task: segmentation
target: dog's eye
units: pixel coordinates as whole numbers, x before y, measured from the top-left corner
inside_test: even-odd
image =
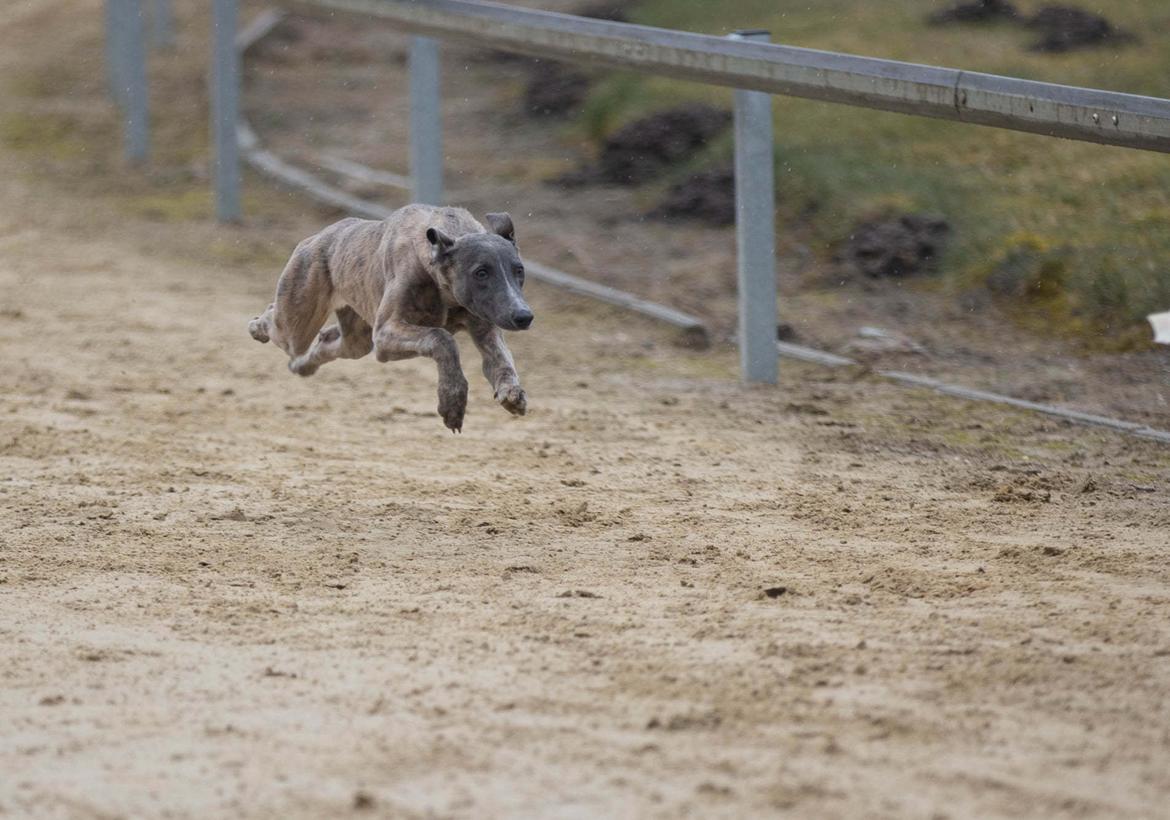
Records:
[[[487,279],[489,275],[489,270],[486,268],[481,267],[481,268],[475,270],[474,275],[476,279],[481,281]]]

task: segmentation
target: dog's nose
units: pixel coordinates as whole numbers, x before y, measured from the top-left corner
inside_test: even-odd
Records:
[[[513,315],[513,322],[516,328],[520,330],[527,329],[532,323],[534,316],[531,311],[526,310],[518,312]]]

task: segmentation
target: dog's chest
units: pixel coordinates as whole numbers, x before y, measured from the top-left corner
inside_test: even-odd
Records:
[[[428,283],[419,287],[412,289],[403,313],[403,319],[412,324],[431,327],[442,327],[446,325],[448,318],[448,308],[444,303],[437,287],[433,283]]]

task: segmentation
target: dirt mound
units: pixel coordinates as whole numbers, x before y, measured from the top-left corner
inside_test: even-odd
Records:
[[[1018,21],[1029,28],[1039,32],[1040,38],[1029,47],[1032,51],[1058,53],[1109,43],[1121,43],[1134,41],[1133,35],[1119,30],[1101,15],[1074,6],[1058,5],[1043,6],[1034,15],[1024,17],[1010,0],[972,0],[968,2],[957,2],[928,16],[928,22],[935,25],[988,22],[998,20]]]
[[[634,4],[630,2],[621,2],[621,0],[601,0],[601,2],[593,2],[581,7],[573,13],[579,16],[608,21],[626,23],[630,22],[626,9]]]
[[[735,224],[735,185],[734,170],[730,165],[698,172],[671,186],[658,206],[647,214],[651,218],[666,219],[690,219],[700,221],[712,226],[725,226]]]
[[[657,112],[627,124],[605,139],[596,165],[588,165],[552,180],[553,184],[576,186],[599,182],[621,185],[637,185],[661,175],[670,166],[688,158],[729,125],[732,117],[730,112],[702,104],[689,104]]]
[[[685,160],[703,147],[730,124],[732,116],[728,111],[701,104],[687,104],[655,113],[629,123],[612,134],[604,140],[597,163],[585,165],[549,180],[553,186],[577,187],[601,183],[634,186],[658,177],[673,165]]]
[[[544,117],[567,116],[581,105],[588,94],[590,81],[587,75],[564,63],[542,61],[533,65],[524,93],[524,109],[529,116]]]
[[[930,14],[927,19],[929,23],[936,25],[955,23],[986,22],[995,20],[1008,19],[1013,20],[1019,18],[1019,13],[1014,4],[1005,0],[974,0],[974,2],[959,2]]]
[[[1041,38],[1030,46],[1030,50],[1041,52],[1058,53],[1109,43],[1120,43],[1133,41],[1134,36],[1115,28],[1104,16],[1075,7],[1059,5],[1049,5],[1041,8],[1027,22],[1028,27],[1037,30]]]
[[[905,277],[933,271],[937,257],[950,231],[949,222],[937,215],[907,213],[891,218],[860,223],[836,254],[836,262],[870,278]]]

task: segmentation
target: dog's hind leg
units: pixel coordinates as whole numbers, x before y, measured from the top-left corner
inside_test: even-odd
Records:
[[[331,307],[332,287],[326,261],[313,245],[313,240],[305,240],[296,250],[284,269],[278,282],[275,299],[266,312],[252,321],[249,326],[254,338],[268,337],[274,344],[286,352],[293,362],[304,355],[309,349],[326,319]]]
[[[336,310],[338,322],[321,330],[309,351],[293,360],[289,366],[293,373],[304,376],[312,375],[322,365],[339,358],[358,359],[368,354],[373,348],[372,329],[351,307],[344,306]]]

